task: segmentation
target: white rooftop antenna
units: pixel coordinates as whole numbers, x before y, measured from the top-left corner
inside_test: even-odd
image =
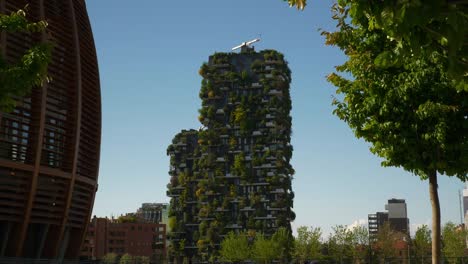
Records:
[[[232,51],[239,49],[241,49],[245,47],[249,47],[252,44],[256,42],[260,41],[260,38],[255,38],[257,39],[254,39],[250,41],[244,42],[241,44],[237,46],[232,48]]]

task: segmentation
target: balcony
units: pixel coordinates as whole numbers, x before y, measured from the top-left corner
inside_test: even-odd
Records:
[[[224,63],[216,63],[211,65],[214,67],[219,68],[225,68],[230,67],[230,64]]]
[[[282,91],[274,89],[272,90],[270,90],[268,94],[271,95],[282,95]]]
[[[284,194],[285,193],[284,189],[276,189],[272,191],[270,191],[270,193],[275,194]]]
[[[216,219],[213,217],[200,217],[199,220],[202,221],[212,221]]]
[[[247,206],[245,207],[240,209],[240,211],[245,212],[251,211],[255,211],[255,209],[249,206]]]
[[[267,217],[254,217],[255,220],[272,220],[277,218],[270,215],[265,216]]]
[[[223,109],[217,109],[216,114],[224,114],[225,113]]]
[[[264,62],[267,66],[270,65],[278,65],[283,64],[283,61],[279,60],[265,60]]]
[[[240,229],[244,228],[240,225],[236,224],[230,224],[232,225],[228,225],[224,228],[233,229]]]
[[[230,174],[232,173],[228,173],[223,177],[228,178],[239,178],[239,176],[233,175]]]
[[[265,126],[267,127],[271,127],[270,128],[275,126],[275,123],[271,121],[267,122],[266,122]]]
[[[166,194],[166,196],[173,198],[174,197],[178,197],[181,195],[179,194],[178,194],[167,191]]]
[[[254,88],[260,88],[263,86],[261,84],[256,82],[257,83],[252,83],[251,87]]]
[[[257,130],[255,131],[253,131],[252,136],[261,136],[262,134],[262,132]]]
[[[225,162],[225,158],[223,157],[218,157],[216,160],[216,162]]]

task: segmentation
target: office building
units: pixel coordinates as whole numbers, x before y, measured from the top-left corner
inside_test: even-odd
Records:
[[[258,52],[247,46],[243,46],[240,53],[216,53],[210,57],[208,63],[203,64],[199,72],[203,79],[199,95],[202,101],[199,119],[203,126],[201,130],[184,130],[175,136],[167,151],[170,156],[170,180],[167,193],[171,199],[169,213],[169,223],[170,257],[184,256],[185,260],[198,261],[214,261],[222,240],[228,232],[253,231],[270,236],[281,226],[291,230],[290,223],[296,217],[292,210],[294,193],[291,188],[291,182],[294,171],[290,163],[292,148],[290,143],[291,127],[290,71],[281,53],[273,50],[265,50]]]
[[[388,204],[384,205],[387,212],[378,212],[374,214],[369,214],[368,219],[368,226],[369,234],[371,238],[375,238],[381,227],[387,222],[388,222],[393,230],[409,236],[410,232],[409,225],[409,220],[407,216],[407,207],[406,203],[404,199],[389,199]]]
[[[168,207],[169,205],[165,203],[143,203],[141,207],[137,210],[136,215],[140,221],[142,221],[152,223],[160,223],[167,224],[167,215]]]
[[[0,14],[11,13],[28,5],[28,18],[32,21],[44,20],[48,22],[46,33],[1,33],[0,38],[0,48],[2,57],[9,63],[15,63],[31,46],[44,41],[46,35],[53,43],[52,58],[48,68],[49,82],[40,87],[34,87],[30,95],[17,99],[17,105],[12,112],[0,114],[0,257],[46,259],[73,259],[78,257],[93,206],[97,185],[100,150],[101,124],[101,106],[99,76],[95,46],[84,0],[55,1],[37,0],[0,0]]]

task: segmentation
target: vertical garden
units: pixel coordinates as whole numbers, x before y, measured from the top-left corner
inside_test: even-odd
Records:
[[[267,50],[256,52],[250,48],[247,52],[235,53],[216,53],[209,58],[209,62],[202,65],[199,72],[203,78],[199,95],[202,101],[202,105],[199,111],[199,120],[205,128],[198,130],[184,130],[175,136],[167,151],[170,158],[170,179],[167,194],[171,199],[169,215],[170,245],[169,256],[180,263],[190,261],[215,261],[218,257],[218,251],[222,240],[230,231],[237,232],[246,231],[251,234],[260,233],[268,237],[281,227],[291,230],[290,221],[294,220],[296,214],[292,211],[294,194],[291,187],[291,182],[294,171],[290,163],[292,152],[290,141],[291,133],[291,102],[289,90],[291,79],[291,73],[282,54],[273,50]]]

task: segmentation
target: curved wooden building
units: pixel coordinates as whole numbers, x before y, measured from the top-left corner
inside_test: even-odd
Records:
[[[0,13],[9,13],[23,8],[29,3],[28,14],[32,21],[45,20],[49,23],[47,34],[18,34],[2,33],[0,37],[0,49],[4,58],[10,62],[16,61],[30,46],[47,38],[54,43],[52,59],[49,69],[50,82],[41,87],[34,88],[30,97],[18,98],[18,105],[13,112],[0,114],[0,257],[45,258],[59,258],[72,259],[78,257],[85,232],[92,210],[97,184],[100,149],[101,125],[101,106],[99,76],[95,46],[84,0],[0,0]]]

